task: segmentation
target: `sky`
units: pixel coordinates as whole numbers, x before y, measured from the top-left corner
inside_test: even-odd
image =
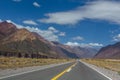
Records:
[[[32,32],[36,32],[42,36],[46,39],[50,41],[55,41],[59,42],[63,44],[74,46],[89,47],[102,47],[111,44],[113,44],[120,41],[120,1],[118,0],[1,0],[0,5],[0,22],[6,20],[14,24],[19,28],[25,28]]]

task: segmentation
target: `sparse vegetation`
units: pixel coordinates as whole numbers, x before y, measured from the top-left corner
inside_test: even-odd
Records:
[[[35,59],[29,58],[23,58],[9,57],[0,57],[0,69],[5,69],[12,68],[16,68],[14,69],[18,68],[31,66],[35,66],[44,65],[56,63],[66,62],[72,60],[70,59],[37,59],[33,58]]]
[[[118,73],[120,76],[120,71]]]
[[[97,65],[95,66],[103,67],[107,69],[109,69],[115,71],[117,71],[120,75],[120,59],[83,59],[82,61],[92,64]]]

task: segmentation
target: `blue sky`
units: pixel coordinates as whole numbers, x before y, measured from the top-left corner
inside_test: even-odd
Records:
[[[2,21],[6,20],[13,23],[19,28],[25,28],[31,31],[37,32],[39,34],[48,40],[53,41],[58,41],[61,43],[69,45],[87,47],[85,46],[96,47],[100,47],[115,43],[120,41],[120,2],[117,0],[1,0],[0,5],[0,11],[1,9],[0,16],[0,21]]]

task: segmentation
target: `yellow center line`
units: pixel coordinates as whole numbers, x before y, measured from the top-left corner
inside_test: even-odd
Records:
[[[52,80],[56,80],[64,74],[70,69],[76,65],[76,63],[72,65],[71,66],[60,73],[51,79]]]

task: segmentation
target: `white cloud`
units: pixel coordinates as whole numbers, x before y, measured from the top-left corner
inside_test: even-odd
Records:
[[[17,2],[21,2],[23,0],[13,0],[11,1]]]
[[[68,42],[66,43],[65,44],[65,45],[74,46],[80,46],[80,44],[76,42]]]
[[[87,47],[102,47],[103,45],[104,44],[94,43],[87,43],[89,44],[84,43],[72,42],[68,42],[66,43],[65,44],[65,45],[74,46]]]
[[[84,38],[80,36],[75,36],[77,37],[73,37],[72,40],[81,40],[79,41],[84,40]]]
[[[40,7],[41,5],[37,2],[33,2],[33,5],[36,7]]]
[[[10,20],[5,20],[9,23],[12,23],[12,21]]]
[[[90,2],[83,6],[81,6],[73,10],[65,11],[66,12],[62,12],[48,13],[44,15],[48,17],[48,18],[39,19],[40,22],[49,23],[53,23],[65,25],[63,24],[75,24],[85,19],[92,19],[105,20],[110,22],[114,22],[115,23],[120,24],[120,15],[119,17],[120,9],[120,2],[116,1],[112,1],[106,0],[107,1],[101,0],[102,1],[98,1]]]
[[[1,22],[2,22],[1,18],[0,21]]]
[[[90,43],[87,45],[94,47],[102,47],[103,45],[104,44],[96,43]]]
[[[66,36],[66,33],[65,32],[61,32],[60,31],[59,36]]]
[[[57,35],[52,31],[49,30],[49,28],[46,30],[42,30],[38,28],[31,27],[27,26],[28,27],[23,27],[25,28],[32,32],[36,32],[37,33],[46,39],[50,41],[59,41],[59,39],[58,35]]]
[[[117,35],[113,37],[113,41],[120,41],[120,34]]]
[[[83,47],[102,47],[103,45],[104,44],[96,43],[90,43],[84,44],[86,43],[81,43],[80,46]]]
[[[47,29],[55,33],[60,32],[58,30],[51,26]]]
[[[24,24],[33,25],[38,25],[35,21],[31,20],[24,20],[23,22]]]
[[[37,33],[46,39],[50,41],[59,41],[59,39],[58,35],[57,35],[52,31],[48,30],[50,29],[45,30],[41,30],[41,29],[27,26],[28,27],[23,27],[25,28],[32,32],[36,32]]]

